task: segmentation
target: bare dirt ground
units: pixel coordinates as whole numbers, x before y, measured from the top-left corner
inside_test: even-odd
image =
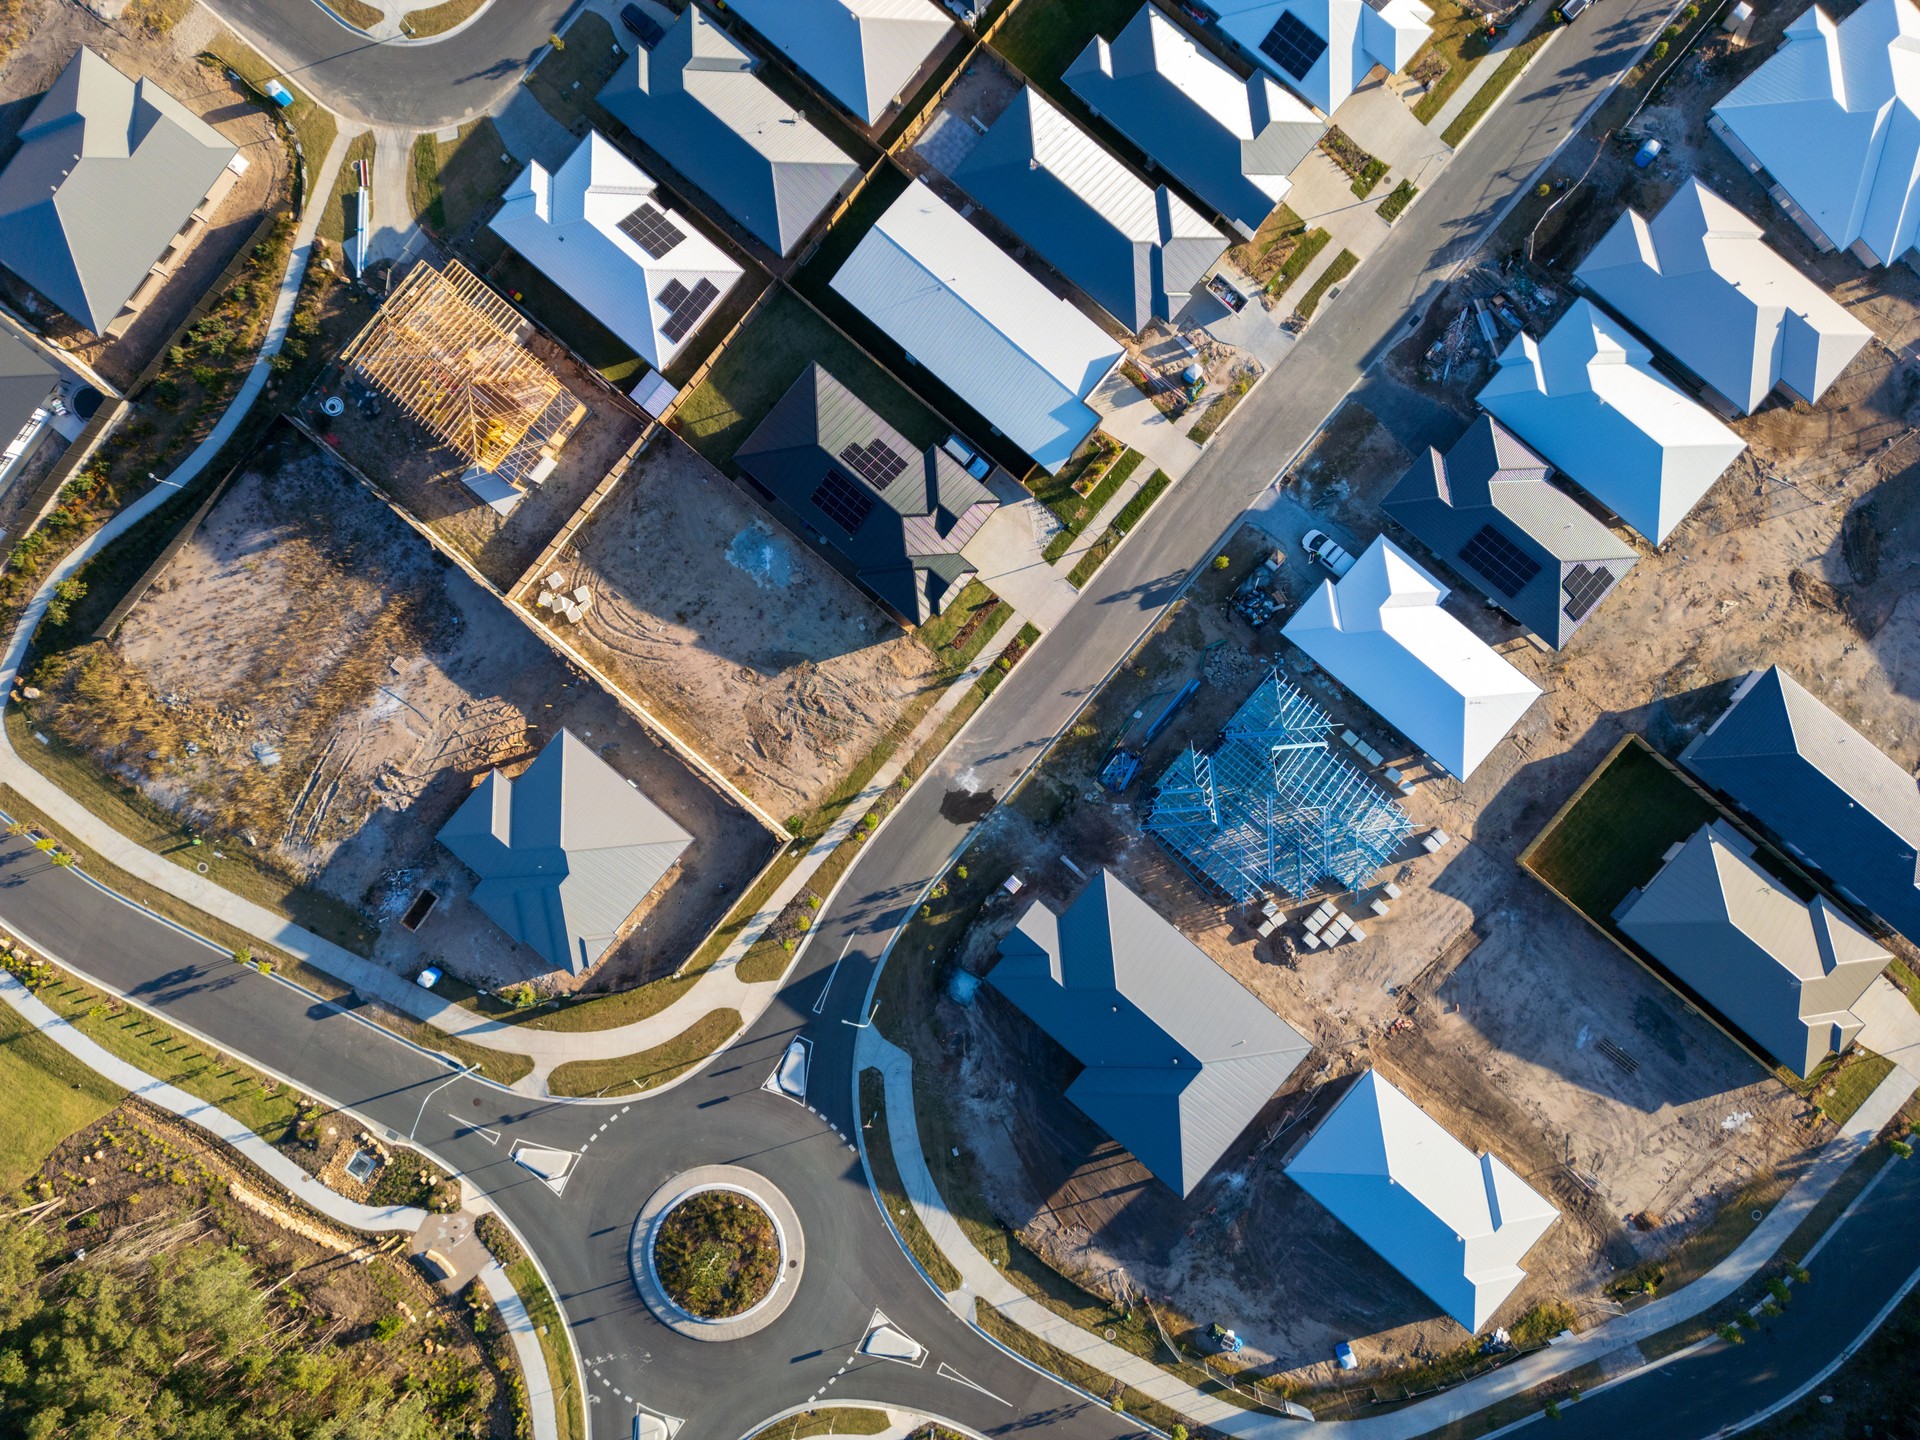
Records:
[[[37,102],[80,45],[88,45],[131,78],[149,77],[238,146],[250,166],[214,214],[211,224],[167,283],[118,340],[97,338],[57,312],[21,282],[0,271],[0,283],[10,304],[43,328],[51,340],[74,353],[116,385],[127,385],[141,372],[258,226],[268,207],[283,199],[288,167],[285,148],[271,121],[230,83],[220,69],[201,65],[194,57],[206,30],[197,16],[165,32],[132,21],[111,26],[75,3],[37,3],[21,44],[0,66],[0,154],[10,158],[15,136]]]
[[[236,482],[112,640],[65,652],[63,669],[43,679],[59,706],[53,724],[119,775],[226,843],[256,843],[313,886],[370,912],[383,929],[376,956],[405,971],[440,962],[475,984],[513,982],[545,973],[544,961],[508,941],[465,900],[472,879],[433,839],[438,829],[488,768],[524,765],[562,727],[571,728],[696,838],[673,874],[636,913],[624,941],[591,976],[594,988],[612,988],[677,965],[763,864],[772,847],[764,829],[632,720],[615,700],[562,662],[526,625],[434,551],[362,485],[303,441],[289,435]],[[416,934],[395,923],[422,884],[442,900]]]
[[[465,557],[495,585],[508,592],[639,435],[644,426],[637,414],[610,395],[604,384],[566,353],[536,332],[528,347],[587,408],[587,415],[561,448],[556,469],[505,518],[483,503],[461,482],[467,460],[437,443],[389,398],[370,399],[371,391],[358,379],[343,379],[338,367],[330,367],[302,404],[302,418],[348,459]],[[320,407],[327,396],[339,394],[350,401],[338,419],[326,416]]]
[[[569,589],[585,584],[594,599],[581,625],[562,625],[565,636],[770,814],[781,817],[813,810],[873,747],[918,692],[938,683],[934,661],[924,646],[892,625],[837,572],[810,553],[760,507],[673,435],[661,433],[579,535],[560,567]]]

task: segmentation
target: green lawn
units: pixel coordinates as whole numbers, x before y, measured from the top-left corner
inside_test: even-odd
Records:
[[[1423,124],[1430,123],[1490,49],[1485,24],[1472,9],[1453,0],[1433,0],[1434,15],[1430,37],[1407,67],[1407,73],[1419,75],[1430,62],[1444,64],[1445,69],[1413,107],[1414,116]]]
[[[1887,968],[1887,976],[1899,988],[1916,1010],[1920,1010],[1920,978],[1901,960],[1895,957]]]
[[[353,169],[354,161],[364,160],[367,164],[370,178],[375,151],[375,141],[371,132],[365,132],[350,141],[317,229],[320,236],[336,245],[343,245],[357,217],[359,183]]]
[[[854,346],[796,294],[780,286],[729,345],[703,383],[689,395],[672,420],[676,431],[715,465],[728,470],[735,451],[811,363],[820,363],[917,447],[936,445],[948,432],[935,415],[887,373]]]
[[[1400,216],[1418,193],[1418,187],[1408,180],[1403,179],[1390,194],[1377,208],[1377,213],[1390,224]]]
[[[573,1061],[557,1067],[549,1078],[549,1091],[555,1096],[597,1096],[642,1093],[667,1083],[714,1053],[744,1023],[738,1010],[722,1009],[709,1013],[673,1039],[640,1054],[599,1061]]]
[[[1331,289],[1345,279],[1359,264],[1358,258],[1350,251],[1343,249],[1326,268],[1302,297],[1297,308],[1297,313],[1304,319],[1309,319],[1315,313],[1318,305]]]
[[[1554,31],[1552,25],[1543,25],[1536,33],[1507,52],[1493,73],[1447,126],[1442,135],[1443,142],[1452,148],[1460,145],[1478,122],[1519,75],[1540,47]]]
[[[35,1172],[62,1140],[110,1111],[123,1097],[123,1093],[33,1028],[9,1005],[0,1001],[0,1092],[8,1097],[8,1122],[0,1130],[0,1196],[8,1195]]]
[[[1086,582],[1172,482],[1164,471],[1156,470],[1142,486],[1097,541],[1078,560],[1068,578],[1070,584],[1076,589],[1084,588]]]
[[[1718,812],[1703,796],[1675,774],[1635,735],[1594,775],[1571,805],[1520,855],[1521,862],[1601,928],[1612,930],[1611,913],[1631,889],[1646,884],[1659,869],[1664,851],[1716,817]]]
[[[1113,452],[1105,448],[1086,452],[1072,460],[1055,475],[1041,475],[1033,482],[1032,493],[1055,514],[1065,528],[1049,544],[1042,557],[1050,563],[1059,558],[1138,467],[1144,457],[1137,451],[1123,449],[1102,474],[1087,494],[1082,495],[1074,487],[1095,461],[1104,459]]]
[[[548,53],[524,81],[544,109],[571,131],[588,115],[597,95],[627,57],[612,53],[616,38],[610,24],[593,12],[583,12],[568,28],[564,36],[565,48]]]
[[[1268,292],[1276,297],[1282,295],[1306,270],[1333,238],[1327,230],[1317,227],[1301,237],[1269,283]]]
[[[949,1292],[959,1288],[964,1279],[938,1247],[906,1196],[892,1148],[883,1081],[878,1071],[868,1070],[860,1074],[860,1116],[868,1166],[878,1198],[909,1251],[941,1290]]]
[[[557,1426],[560,1440],[585,1440],[587,1430],[568,1333],[557,1306],[531,1259],[522,1256],[503,1267],[535,1328],[548,1371],[549,1381],[556,1396]]]
[[[1038,86],[1057,90],[1061,74],[1097,34],[1112,40],[1140,8],[1137,0],[1020,0],[992,36],[991,46]]]
[[[520,168],[511,161],[503,161],[505,146],[491,119],[484,116],[461,127],[455,141],[439,142],[432,132],[421,133],[415,140],[408,198],[415,214],[432,233],[444,237],[459,232],[480,209],[499,196]]]
[[[1880,1055],[1856,1050],[1841,1058],[1834,1068],[1824,1073],[1817,1072],[1812,1097],[1814,1102],[1834,1125],[1844,1125],[1895,1067],[1894,1062]]]

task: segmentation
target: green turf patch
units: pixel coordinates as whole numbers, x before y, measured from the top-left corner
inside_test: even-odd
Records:
[[[1550,27],[1542,27],[1539,32],[1507,52],[1494,72],[1448,125],[1442,135],[1443,142],[1451,147],[1458,147],[1482,118],[1525,68],[1535,54],[1553,32]]]
[[[499,197],[518,169],[510,160],[504,160],[505,146],[491,119],[483,117],[460,127],[456,140],[441,142],[430,131],[415,137],[409,188],[410,205],[424,226],[437,236],[446,237],[462,229],[484,206]]]
[[[1390,224],[1396,220],[1412,201],[1418,192],[1418,187],[1404,178],[1377,208],[1377,213]]]
[[[82,1129],[114,1108],[124,1093],[31,1026],[12,1006],[0,1001],[0,1092],[8,1097],[8,1121],[0,1130],[0,1197],[9,1194],[34,1173],[65,1137]]]
[[[1081,589],[1146,512],[1172,482],[1164,471],[1156,470],[1091,547],[1082,554],[1068,577],[1069,583],[1076,589]]]
[[[1331,240],[1330,232],[1321,228],[1316,228],[1301,237],[1268,285],[1268,293],[1277,297],[1283,294],[1306,270]]]
[[[1350,251],[1343,249],[1321,274],[1299,302],[1297,313],[1303,320],[1311,318],[1319,304],[1332,288],[1346,278],[1359,264],[1358,258]]]
[[[1139,10],[1138,0],[1019,0],[991,37],[991,45],[1030,80],[1046,89],[1059,90],[1061,74],[1097,34],[1111,41]]]

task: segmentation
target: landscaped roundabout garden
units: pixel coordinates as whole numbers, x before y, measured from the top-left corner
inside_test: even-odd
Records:
[[[753,1198],[738,1190],[717,1188],[698,1191],[677,1203],[657,1222],[652,1243],[652,1265],[660,1285],[671,1302],[690,1315],[706,1320],[728,1319],[745,1313],[768,1297],[780,1277],[784,1260],[779,1233],[769,1212]]]

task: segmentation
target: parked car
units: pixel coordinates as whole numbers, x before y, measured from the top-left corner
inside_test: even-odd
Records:
[[[1355,559],[1352,555],[1325,533],[1317,530],[1310,530],[1302,537],[1302,548],[1306,555],[1329,570],[1336,579],[1344,576],[1353,566]]]
[[[1563,0],[1558,7],[1564,21],[1570,23],[1592,4],[1594,0]]]
[[[622,23],[637,39],[643,48],[651,50],[665,34],[662,26],[645,13],[638,4],[629,3],[623,6],[620,13]]]

